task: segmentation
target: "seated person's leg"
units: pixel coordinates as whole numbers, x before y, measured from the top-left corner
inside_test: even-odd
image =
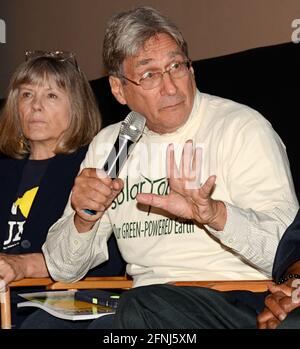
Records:
[[[42,310],[36,310],[33,314],[29,315],[26,319],[22,324],[20,328],[23,329],[82,329],[86,328],[92,322],[87,320],[81,321],[76,321],[64,320],[56,317]]]
[[[89,324],[87,328],[90,329],[112,329],[113,327],[113,325],[114,315],[104,315],[106,316],[102,316],[94,320]]]
[[[218,329],[225,328],[229,329],[238,328],[256,328],[256,316],[264,306],[264,301],[265,293],[255,293],[244,291],[219,292],[214,290],[198,287],[181,287],[169,285],[152,285],[150,286],[138,287],[122,294],[121,300],[113,324],[114,328],[139,328],[160,329],[164,328],[175,329],[201,328],[205,329],[212,328]]]

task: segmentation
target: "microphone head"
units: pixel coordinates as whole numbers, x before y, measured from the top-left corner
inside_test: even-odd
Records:
[[[140,114],[136,112],[132,111],[127,116],[121,124],[119,135],[128,139],[132,142],[137,142],[141,135],[145,126],[146,121],[145,117]]]

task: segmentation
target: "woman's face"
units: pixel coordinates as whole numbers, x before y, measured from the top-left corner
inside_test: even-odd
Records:
[[[18,107],[19,111],[21,125],[24,136],[28,139],[31,147],[31,154],[33,157],[49,157],[54,155],[54,150],[63,134],[69,128],[71,110],[69,97],[66,91],[58,87],[52,79],[46,80],[40,84],[24,84],[20,86]]]

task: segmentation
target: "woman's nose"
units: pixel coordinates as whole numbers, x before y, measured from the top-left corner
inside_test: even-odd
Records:
[[[32,100],[32,108],[35,110],[41,110],[42,108],[42,98],[41,96],[37,96],[36,94]]]

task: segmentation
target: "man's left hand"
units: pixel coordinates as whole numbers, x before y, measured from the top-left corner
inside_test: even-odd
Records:
[[[226,222],[227,215],[226,208],[223,202],[211,199],[211,195],[216,181],[216,176],[210,176],[204,184],[200,188],[196,186],[201,172],[201,156],[202,148],[193,149],[193,145],[192,141],[187,141],[184,146],[181,159],[180,165],[178,170],[175,160],[174,149],[174,144],[169,145],[167,152],[167,167],[170,189],[170,193],[165,196],[150,194],[138,194],[137,199],[139,203],[163,209],[172,214],[181,218],[194,220],[201,224],[206,224],[214,229],[219,231],[223,230]]]

